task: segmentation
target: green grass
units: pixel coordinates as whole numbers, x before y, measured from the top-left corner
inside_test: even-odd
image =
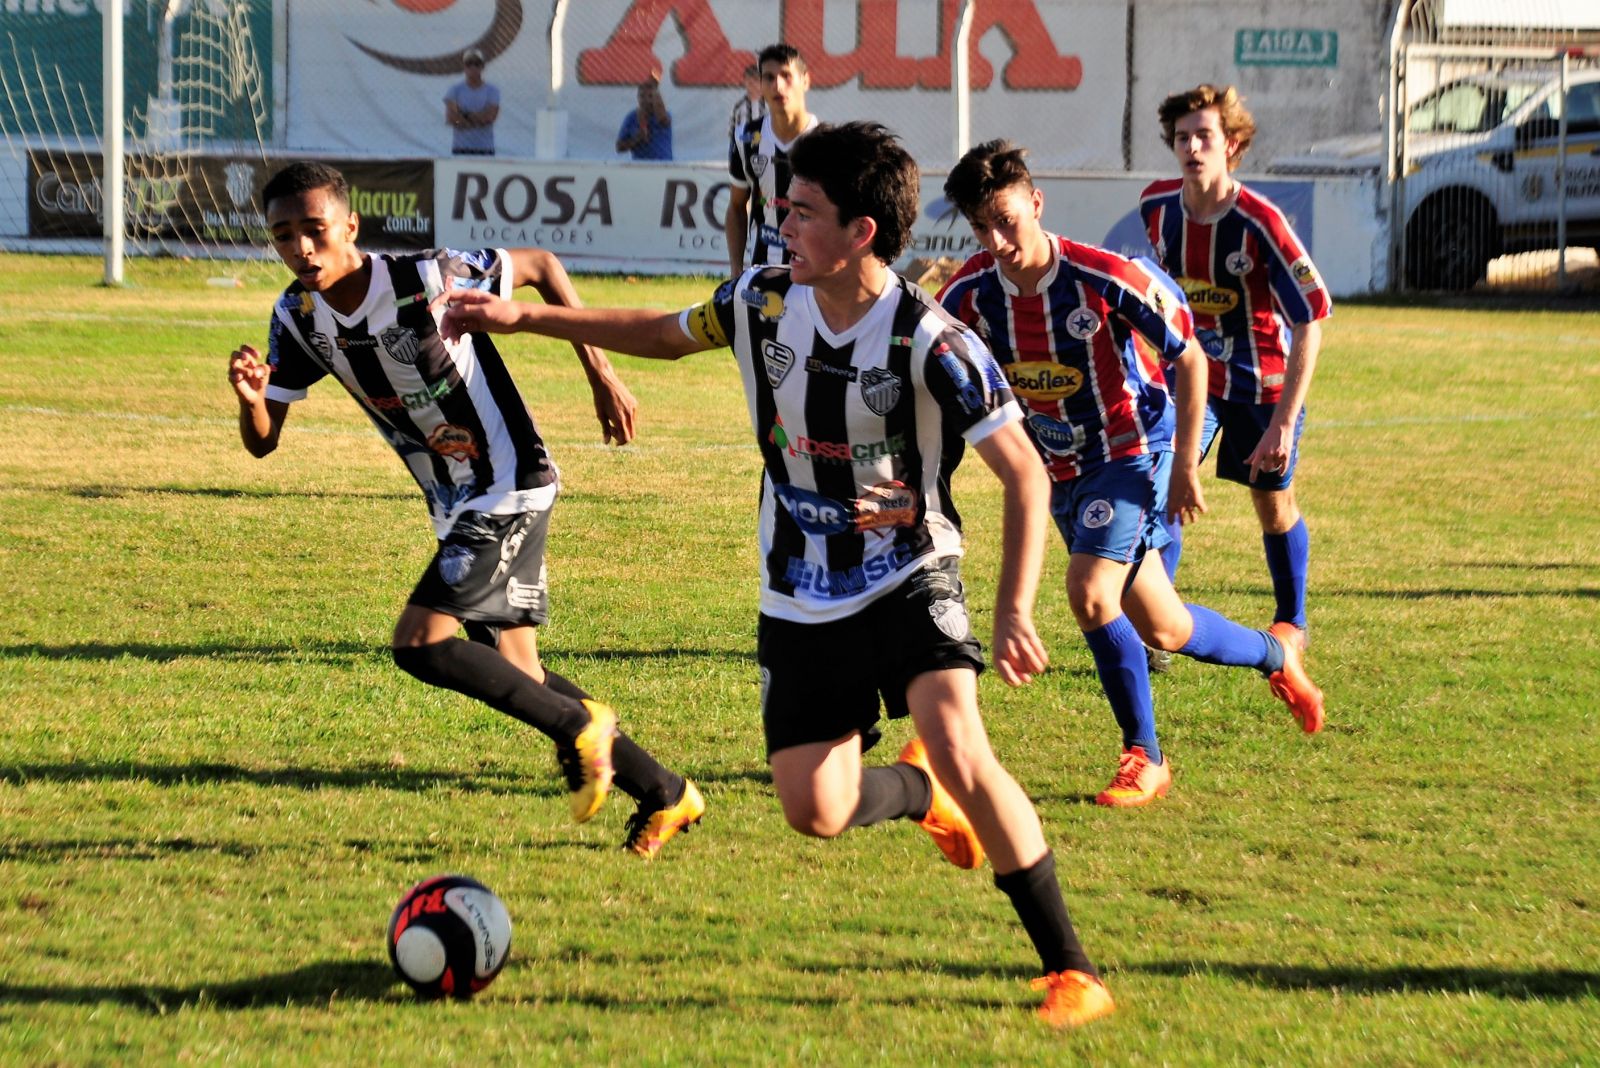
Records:
[[[136,287],[102,290],[94,261],[0,257],[0,421],[0,581],[8,612],[0,665],[0,1055],[4,1063],[664,1063],[1591,1064],[1600,1061],[1600,781],[1593,758],[1600,679],[1600,333],[1594,313],[1342,305],[1327,331],[1299,483],[1313,531],[1312,666],[1329,698],[1329,729],[1306,739],[1252,675],[1183,661],[1155,687],[1177,780],[1171,798],[1146,810],[1111,813],[1088,802],[1113,770],[1116,736],[1061,588],[1065,555],[1053,549],[1037,618],[1055,659],[1049,674],[1017,691],[985,675],[981,692],[996,750],[1038,801],[1079,929],[1121,1003],[1118,1015],[1074,1035],[1044,1033],[1031,1017],[1034,956],[989,877],[945,866],[920,831],[904,822],[818,843],[786,830],[763,764],[753,647],[757,465],[735,372],[724,354],[663,366],[618,358],[645,411],[637,446],[604,450],[571,350],[520,337],[504,346],[565,475],[550,546],[554,615],[541,640],[550,665],[618,705],[630,733],[704,786],[708,819],[648,867],[618,850],[626,798],[583,827],[569,825],[548,742],[506,718],[400,674],[385,653],[390,628],[432,547],[420,495],[350,401],[328,383],[295,409],[277,454],[256,462],[239,447],[224,362],[236,342],[260,343],[277,280],[253,271],[242,289],[209,288],[201,266],[140,263]],[[411,881],[444,870],[474,874],[505,898],[517,928],[508,971],[474,1003],[420,1005],[391,976],[381,938],[390,907]],[[1271,606],[1255,523],[1241,489],[1206,479],[1212,512],[1188,534],[1184,594],[1243,620],[1266,620]],[[1000,498],[975,461],[957,475],[970,544],[966,578],[986,633]],[[710,293],[707,280],[579,279],[586,301],[677,308]]]

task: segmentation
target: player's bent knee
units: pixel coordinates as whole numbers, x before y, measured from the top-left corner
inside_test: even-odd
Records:
[[[811,808],[800,811],[792,811],[786,808],[785,817],[791,829],[805,836],[824,839],[836,837],[843,833],[849,826],[848,814],[838,816]]]

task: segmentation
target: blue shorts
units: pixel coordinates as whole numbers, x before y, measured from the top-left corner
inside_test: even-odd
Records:
[[[1276,472],[1261,471],[1254,481],[1250,480],[1249,456],[1254,451],[1271,420],[1277,404],[1230,401],[1208,396],[1200,448],[1201,461],[1208,455],[1220,429],[1223,438],[1217,454],[1216,472],[1219,478],[1249,486],[1253,489],[1275,491],[1287,489],[1291,484],[1298,460],[1300,440],[1306,418],[1306,409],[1302,407],[1295,425],[1288,463],[1283,470]]]
[[[1116,459],[1073,479],[1052,484],[1051,513],[1070,553],[1083,553],[1129,564],[1141,558],[1147,550],[1159,550],[1171,541],[1160,520],[1166,504],[1173,455],[1167,451]]]

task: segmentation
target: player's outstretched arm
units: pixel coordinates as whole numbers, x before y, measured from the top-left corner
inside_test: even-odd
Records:
[[[574,343],[574,347],[588,379],[604,439],[607,443],[626,444],[635,437],[638,403],[615,371],[606,355],[592,344]],[[534,287],[546,304],[581,308],[581,301],[560,259],[546,250],[531,248],[510,249],[514,285]]]
[[[580,308],[509,301],[477,289],[450,289],[435,299],[435,305],[445,305],[440,321],[441,332],[452,341],[470,332],[505,333],[531,332],[576,343],[589,343],[609,350],[647,358],[676,359],[710,347],[689,337],[679,325],[679,313],[630,308]]]
[[[267,399],[266,390],[272,367],[260,360],[258,351],[246,343],[236,348],[230,356],[228,376],[239,403],[239,430],[244,447],[254,456],[263,457],[275,450],[289,405]]]
[[[744,269],[744,256],[748,235],[748,205],[750,197],[750,189],[736,185],[729,185],[729,199],[724,219],[725,238],[730,267],[730,277],[738,278]]]
[[[1167,516],[1183,523],[1192,522],[1207,510],[1198,472],[1200,439],[1203,435],[1205,407],[1208,387],[1205,357],[1196,340],[1191,337],[1181,357],[1176,361],[1177,393],[1180,400],[1173,446],[1174,454],[1169,486]]]
[[[1018,422],[1004,425],[974,447],[1004,487],[1003,554],[996,603],[993,643],[993,661],[1001,678],[1011,686],[1023,685],[1046,668],[1049,656],[1034,626],[1032,613],[1044,557],[1048,518],[1049,481],[1038,455]]]

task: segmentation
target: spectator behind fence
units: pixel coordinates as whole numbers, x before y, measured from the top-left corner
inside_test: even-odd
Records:
[[[497,86],[484,80],[485,57],[478,48],[470,48],[463,55],[464,80],[452,86],[444,96],[447,123],[453,128],[452,153],[456,155],[495,155],[493,125],[499,114],[500,92]]]
[[[615,146],[617,152],[630,152],[634,160],[671,160],[673,156],[671,119],[660,93],[658,80],[653,77],[639,84],[637,92],[637,107],[628,113],[621,124]]]

